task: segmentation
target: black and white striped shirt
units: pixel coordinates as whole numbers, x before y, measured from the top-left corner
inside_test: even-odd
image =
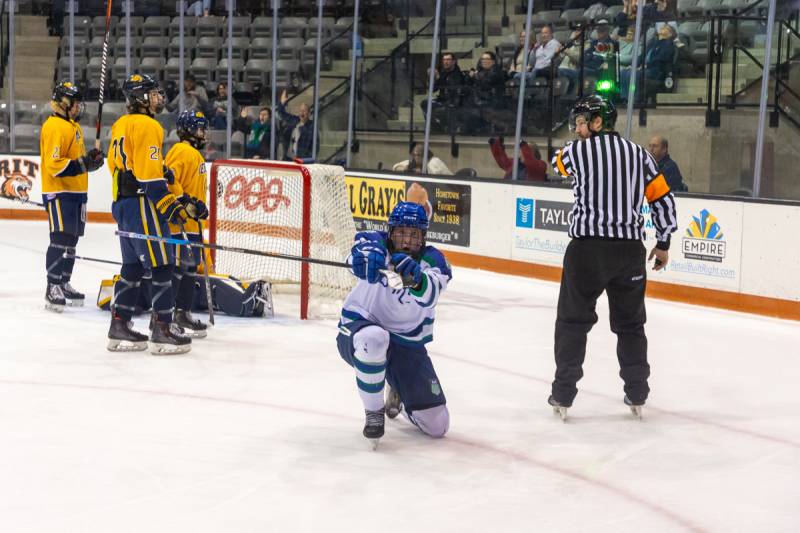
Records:
[[[557,152],[552,162],[554,168],[562,175],[573,179],[573,191],[575,198],[569,232],[570,237],[577,238],[592,237],[637,240],[644,238],[644,218],[641,211],[645,197],[649,203],[659,248],[668,249],[671,233],[677,230],[675,202],[664,177],[659,171],[656,161],[644,148],[620,136],[615,132],[603,132],[590,138],[574,141]]]

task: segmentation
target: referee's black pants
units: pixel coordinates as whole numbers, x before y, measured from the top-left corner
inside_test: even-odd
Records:
[[[647,341],[644,331],[646,316],[644,299],[646,284],[646,252],[643,243],[637,240],[573,239],[567,247],[564,260],[555,331],[555,351],[556,371],[552,389],[553,398],[565,406],[571,405],[577,393],[576,383],[583,377],[582,365],[585,357],[587,334],[597,321],[596,302],[603,291],[607,292],[610,311],[610,328],[617,336],[617,355],[620,367],[620,376],[624,382],[624,392],[633,403],[644,403],[649,393],[648,379],[650,370],[647,360]]]

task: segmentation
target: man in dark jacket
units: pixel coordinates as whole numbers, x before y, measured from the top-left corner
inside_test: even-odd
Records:
[[[432,119],[441,129],[446,131],[449,124],[457,125],[457,115],[453,117],[455,121],[449,121],[449,115],[461,106],[466,83],[466,78],[461,70],[453,53],[444,51],[441,58],[441,69],[434,70],[434,89],[437,93],[431,103]],[[427,99],[420,103],[424,117],[427,112],[428,101]]]
[[[298,114],[296,115],[289,113],[286,108],[286,104],[289,98],[285,89],[280,96],[280,103],[277,109],[279,115],[282,121],[286,123],[291,131],[286,156],[289,160],[300,159],[307,163],[314,161],[316,154],[312,153],[313,147],[313,134],[315,126],[313,121],[310,117],[310,111],[307,104],[301,103],[298,107]],[[319,139],[318,137],[317,152],[319,148]]]
[[[668,140],[660,136],[655,136],[649,141],[648,150],[655,159],[659,167],[659,171],[663,174],[668,185],[671,191],[676,192],[684,192],[688,191],[688,187],[684,182],[680,171],[676,162],[672,160],[668,152]]]

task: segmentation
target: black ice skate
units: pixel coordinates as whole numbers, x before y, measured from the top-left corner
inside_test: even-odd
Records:
[[[76,290],[71,286],[70,282],[66,282],[61,285],[62,291],[66,300],[67,300],[67,305],[74,307],[83,307],[85,299],[85,295]]]
[[[365,410],[366,418],[366,422],[363,431],[363,436],[370,440],[373,450],[377,449],[380,438],[384,436],[385,416],[385,408],[381,408],[380,410],[374,411]]]
[[[207,335],[207,324],[194,318],[189,310],[176,309],[173,318],[175,324],[182,328],[184,334],[192,338],[205,338]]]
[[[167,323],[156,320],[150,336],[150,341],[149,345],[151,354],[156,355],[168,355],[188,353],[191,349],[191,339],[180,332],[179,327],[173,323]]]
[[[402,405],[400,397],[396,390],[391,387],[387,384],[386,387],[386,392],[385,407],[386,415],[391,419],[396,418],[402,411]]]
[[[553,409],[554,414],[559,415],[562,421],[566,421],[567,415],[567,410],[570,406],[565,405],[558,402],[551,394],[548,399],[548,403]]]
[[[625,395],[623,400],[625,404],[630,408],[631,412],[634,416],[640,420],[642,419],[642,407],[644,406],[644,402],[639,404],[635,404],[629,399],[627,395]]]
[[[148,337],[132,329],[133,323],[125,320],[115,314],[112,319],[108,334],[109,341],[107,347],[108,351],[120,352],[139,351],[143,351],[147,349],[147,345]]]
[[[67,304],[61,285],[52,283],[48,281],[45,298],[46,302],[45,309],[59,313],[63,312],[64,308]]]

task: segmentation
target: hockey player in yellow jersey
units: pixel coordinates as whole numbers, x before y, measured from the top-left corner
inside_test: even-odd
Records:
[[[86,205],[88,197],[88,173],[102,167],[103,155],[99,150],[93,149],[86,153],[82,129],[78,123],[83,107],[82,95],[78,87],[70,82],[61,82],[54,88],[51,103],[53,113],[44,123],[41,130],[40,145],[43,202],[48,214],[50,237],[46,257],[47,288],[45,297],[47,309],[61,313],[66,305],[82,306],[85,296],[73,288],[70,282],[74,263],[75,248],[80,237],[84,235],[86,220]]]
[[[148,75],[133,74],[122,84],[128,112],[112,125],[108,164],[113,181],[112,188],[113,196],[112,213],[121,231],[163,237],[170,235],[169,222],[185,224],[189,218],[186,208],[167,187],[172,174],[165,167],[162,155],[163,127],[152,117],[163,109],[165,99],[157,81]],[[138,297],[140,283],[147,269],[152,273],[151,305],[156,317],[149,337],[151,353],[155,355],[185,353],[191,349],[191,339],[183,334],[172,322],[173,307],[172,274],[175,262],[172,247],[157,241],[133,239],[120,236],[122,264],[119,280],[115,283],[108,348],[112,351],[139,351],[147,349],[148,337],[132,329],[132,319]]]
[[[207,195],[207,182],[206,162],[200,151],[205,146],[208,121],[202,112],[192,109],[188,109],[180,113],[176,123],[178,136],[181,142],[174,145],[166,155],[165,163],[174,176],[174,181],[169,185],[169,189],[185,206],[191,217],[183,228],[176,224],[170,224],[171,233],[178,238],[183,238],[184,231],[188,240],[203,243],[203,225],[202,220],[207,219],[209,213],[205,203]],[[207,336],[207,325],[199,320],[194,319],[191,314],[198,265],[202,251],[185,246],[176,246],[174,251],[176,258],[176,267],[173,274],[173,288],[175,295],[175,303],[174,322],[182,328],[191,337],[202,338]]]

